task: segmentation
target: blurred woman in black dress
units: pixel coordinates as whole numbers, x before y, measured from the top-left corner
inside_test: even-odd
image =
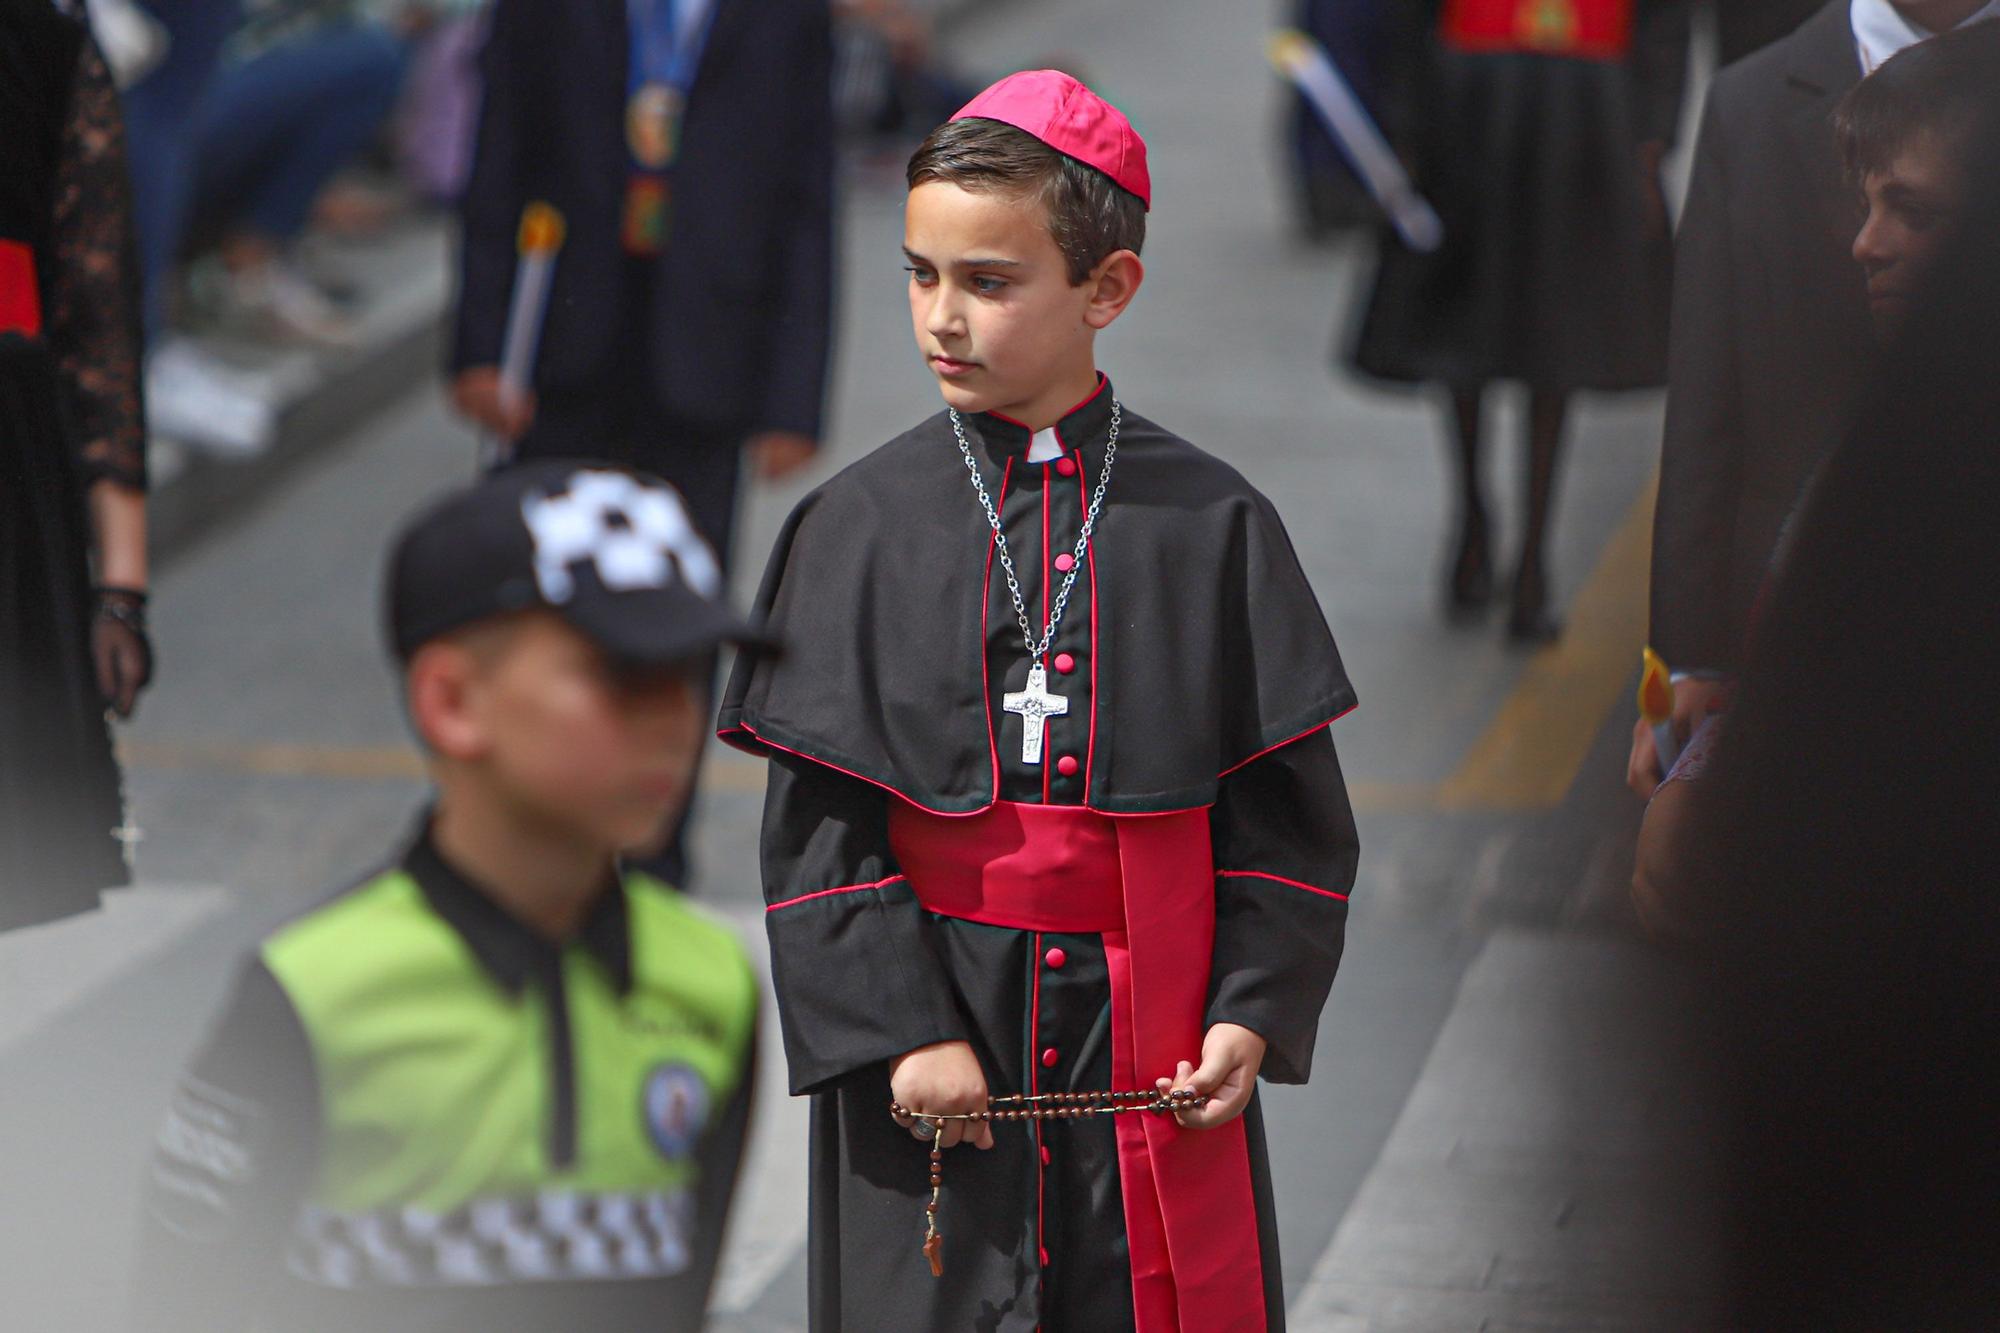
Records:
[[[122,128],[111,78],[83,23],[46,0],[0,0],[0,928],[23,926],[96,907],[99,892],[129,878],[119,839],[127,827],[105,710],[128,716],[152,669],[144,618],[146,593],[144,433],[138,387],[140,339]]]
[[[1421,254],[1384,232],[1379,269],[1352,360],[1360,372],[1386,381],[1441,385],[1449,394],[1459,527],[1447,579],[1447,606],[1454,614],[1478,611],[1492,596],[1491,525],[1481,478],[1485,389],[1496,381],[1519,381],[1530,389],[1521,545],[1514,568],[1509,635],[1533,643],[1555,638],[1560,628],[1550,609],[1544,553],[1568,402],[1574,391],[1636,389],[1664,383],[1672,240],[1659,169],[1678,124],[1688,47],[1687,0],[1416,0],[1396,7],[1406,25],[1388,118],[1421,189],[1445,224],[1441,249]]]

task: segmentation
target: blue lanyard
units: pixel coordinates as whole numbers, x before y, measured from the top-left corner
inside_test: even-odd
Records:
[[[635,92],[648,83],[668,84],[685,97],[694,82],[719,0],[627,0],[630,47],[628,92]]]

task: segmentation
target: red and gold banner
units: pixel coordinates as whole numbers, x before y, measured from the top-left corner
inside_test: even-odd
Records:
[[[1441,37],[1448,46],[1472,53],[1530,53],[1574,58],[1618,61],[1627,58],[1632,40],[1633,0],[1447,0],[1441,23]]]

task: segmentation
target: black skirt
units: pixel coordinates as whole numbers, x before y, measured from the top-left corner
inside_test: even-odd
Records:
[[[128,882],[128,870],[113,830],[124,823],[121,787],[90,649],[91,606],[87,557],[88,527],[80,479],[60,413],[55,360],[41,344],[0,335],[0,860],[0,929],[24,926],[95,908],[100,890]]]
[[[1659,194],[1644,187],[1639,161],[1641,110],[1637,82],[1622,64],[1524,54],[1471,54],[1440,49],[1431,61],[1414,148],[1416,183],[1442,217],[1445,233],[1439,250],[1421,255],[1385,234],[1376,279],[1352,357],[1357,370],[1379,379],[1470,388],[1495,380],[1514,380],[1549,389],[1633,389],[1664,383],[1671,276],[1671,228]]]

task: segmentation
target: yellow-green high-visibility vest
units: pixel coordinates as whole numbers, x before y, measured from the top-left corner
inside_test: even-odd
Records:
[[[321,1100],[320,1168],[289,1259],[297,1275],[330,1286],[427,1286],[537,1279],[668,1276],[690,1262],[695,1147],[745,1078],[759,991],[744,951],[733,935],[658,882],[632,872],[622,882],[630,961],[628,985],[580,943],[553,951],[546,976],[514,988],[496,976],[406,869],[385,873],[280,930],[263,944],[262,959],[289,997],[310,1044]]]

